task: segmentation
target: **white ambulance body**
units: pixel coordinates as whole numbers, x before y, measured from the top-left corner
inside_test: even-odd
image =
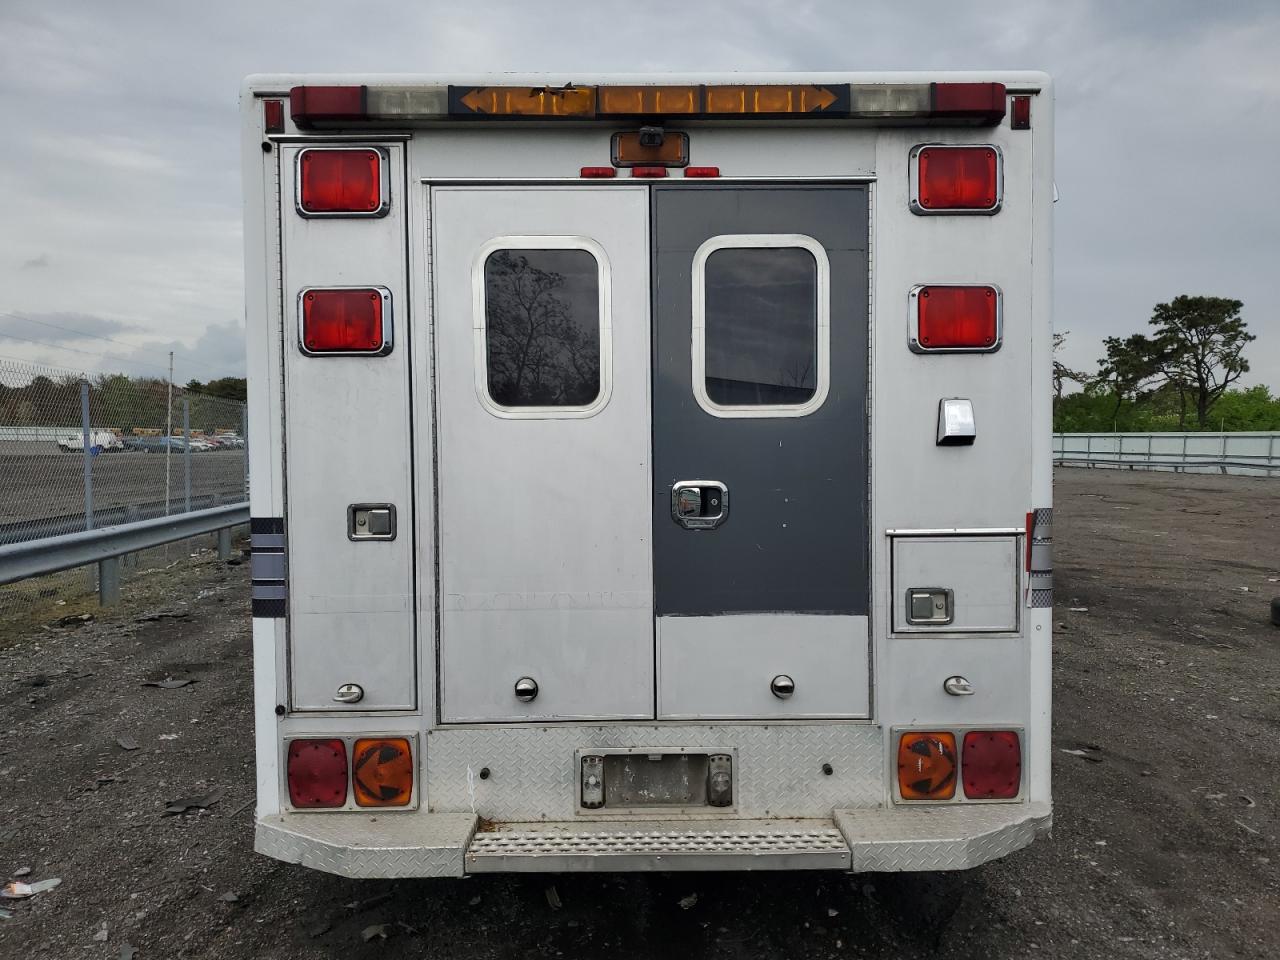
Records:
[[[486,871],[745,869],[931,870],[968,868],[1024,846],[1050,826],[1050,337],[1053,108],[1050,80],[1040,73],[714,76],[250,77],[242,107],[250,422],[258,851],[352,877],[457,876]]]

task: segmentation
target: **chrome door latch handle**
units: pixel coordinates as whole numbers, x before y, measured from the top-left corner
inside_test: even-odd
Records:
[[[676,482],[671,489],[671,514],[674,521],[686,529],[697,530],[714,529],[726,520],[729,512],[729,499],[727,487],[719,481],[705,480],[689,480]]]
[[[333,698],[334,702],[345,703],[356,703],[363,699],[364,691],[360,684],[348,683],[340,686],[337,690]]]
[[[944,681],[943,688],[946,693],[953,696],[972,696],[975,692],[973,687],[967,679],[961,676],[951,676]]]

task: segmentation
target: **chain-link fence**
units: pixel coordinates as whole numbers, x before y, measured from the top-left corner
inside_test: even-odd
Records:
[[[191,392],[161,379],[131,377],[119,374],[92,375],[11,361],[0,361],[0,546],[247,500],[246,416],[243,402]],[[0,589],[0,615],[24,594],[48,595],[53,580],[81,583],[68,573]],[[158,557],[186,556],[188,544],[175,544]],[[138,557],[124,568],[137,570]]]

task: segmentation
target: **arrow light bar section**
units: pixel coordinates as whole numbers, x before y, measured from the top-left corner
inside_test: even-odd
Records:
[[[680,117],[693,119],[772,118],[812,118],[893,120],[930,119],[992,125],[1003,121],[1006,108],[1006,88],[997,83],[841,84],[813,84],[553,86],[295,86],[290,93],[291,115],[297,127],[340,126],[359,121],[411,122],[453,120],[556,119],[579,120]]]

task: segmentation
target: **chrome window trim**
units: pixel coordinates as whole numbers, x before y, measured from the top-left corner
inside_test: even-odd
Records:
[[[1003,341],[1003,293],[998,285],[987,283],[933,282],[914,285],[909,292],[908,303],[908,347],[914,354],[989,354],[999,351]],[[994,344],[984,347],[926,347],[919,342],[919,295],[921,290],[930,287],[980,287],[994,291],[996,299],[996,334]]]
[[[389,164],[389,153],[385,148],[375,145],[344,145],[338,146],[308,146],[298,150],[294,159],[295,209],[299,216],[308,219],[373,219],[385,217],[390,209]],[[376,210],[362,211],[309,211],[304,208],[302,200],[302,164],[304,155],[313,151],[337,152],[373,151],[379,156],[379,181],[380,203]]]
[[[607,253],[600,243],[588,237],[566,235],[554,236],[510,235],[493,238],[480,247],[473,262],[472,272],[474,380],[478,401],[494,417],[513,420],[586,419],[599,413],[609,404],[613,383],[612,353],[611,266]],[[600,362],[598,394],[591,404],[579,406],[543,406],[511,407],[498,404],[489,392],[488,371],[485,266],[489,256],[500,250],[581,250],[591,255],[597,263],[598,293],[598,329]]]
[[[992,216],[1001,210],[1003,199],[1004,171],[1002,151],[998,145],[987,143],[954,144],[933,142],[919,144],[911,149],[909,157],[909,208],[913,214],[921,216]],[[996,194],[994,206],[986,208],[927,208],[921,205],[919,198],[919,154],[926,149],[960,149],[985,148],[994,151],[996,159]]]
[[[767,418],[800,417],[813,413],[823,405],[830,389],[830,267],[825,248],[815,238],[800,234],[730,234],[711,237],[698,248],[694,255],[692,267],[692,387],[698,405],[707,413],[718,418]],[[752,248],[784,249],[799,248],[808,251],[814,258],[816,270],[816,321],[815,340],[817,364],[814,396],[802,404],[745,405],[722,406],[711,400],[706,388],[706,288],[705,265],[711,254],[721,249],[748,249]]]
[[[388,288],[380,285],[361,284],[357,285],[331,285],[303,287],[299,291],[296,301],[297,327],[298,345],[301,352],[307,357],[381,357],[391,353],[393,346],[393,325],[392,294]],[[332,290],[374,290],[382,296],[382,345],[377,349],[354,351],[314,351],[307,348],[305,341],[303,298],[308,292]]]

